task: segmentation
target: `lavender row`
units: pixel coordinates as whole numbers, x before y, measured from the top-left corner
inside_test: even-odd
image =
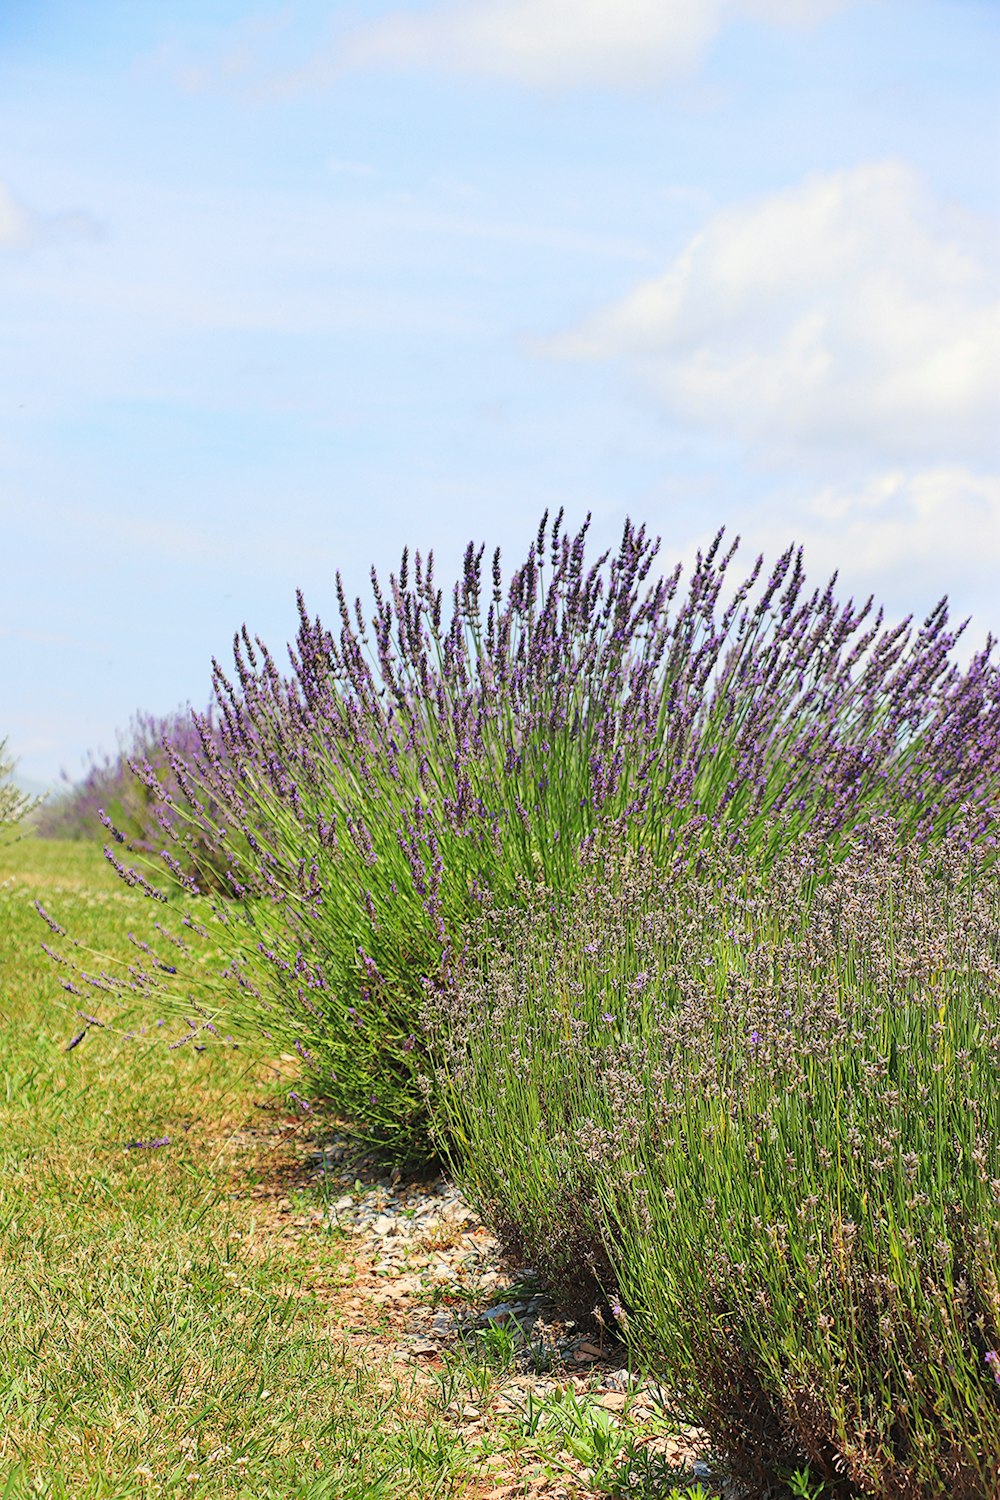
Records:
[[[523,562],[506,579],[500,555],[469,545],[462,573],[447,594],[436,582],[433,557],[404,553],[399,570],[383,581],[372,570],[370,603],[352,600],[337,576],[337,624],[331,629],[300,605],[300,626],[285,666],[244,627],[235,640],[232,669],[214,663],[214,706],[152,749],[137,740],[129,759],[135,785],[155,821],[155,837],[128,838],[139,858],[109,846],[109,856],[132,884],[148,892],[224,890],[211,915],[228,958],[220,981],[240,1022],[299,1052],[313,1097],[324,1097],[366,1137],[402,1158],[429,1152],[427,1084],[434,1061],[420,1021],[425,998],[452,989],[469,961],[468,931],[485,898],[512,903],[523,880],[571,890],[596,843],[612,830],[663,869],[721,830],[736,832],[770,861],[821,819],[832,850],[877,812],[889,810],[919,847],[933,847],[964,806],[985,809],[1000,781],[1000,695],[993,639],[961,670],[945,601],[923,622],[888,625],[872,600],[837,602],[835,584],[808,589],[800,552],[790,547],[767,574],[760,558],[745,578],[732,577],[736,544],[725,551],[720,533],[688,577],[660,566],[658,541],[627,522],[617,550],[588,558],[588,525],[567,535],[560,516],[543,520]],[[159,878],[142,861],[151,849],[162,866]]]
[[[614,834],[573,894],[534,885],[513,908],[485,910],[476,929],[478,970],[428,1012],[443,1060],[434,1080],[439,1129],[465,1191],[512,1255],[538,1266],[551,1284],[619,1330],[638,1366],[658,1380],[678,1421],[700,1427],[746,1495],[808,1495],[830,1500],[992,1500],[1000,1464],[1000,890],[995,854],[998,825],[969,808],[939,844],[922,848],[885,814],[854,835],[838,860],[821,828],[805,834],[767,869],[755,845],[726,836],[665,874]]]
[[[116,753],[91,758],[85,776],[68,785],[41,808],[36,827],[41,837],[72,840],[100,838],[103,830],[114,826],[139,856],[163,861],[169,878],[170,845],[177,842],[174,832],[178,817],[178,803],[184,801],[171,762],[172,756],[189,765],[202,744],[189,706],[160,717],[143,711],[134,715]],[[199,882],[204,889],[220,889],[223,860],[205,842],[187,837],[181,876]],[[212,734],[211,710],[204,718]],[[141,775],[132,769],[141,766]]]
[[[659,543],[628,523],[617,551],[587,560],[587,525],[573,536],[544,520],[523,562],[506,580],[499,555],[472,547],[447,597],[420,553],[353,602],[337,577],[338,625],[329,629],[305,609],[286,666],[244,627],[229,671],[215,662],[213,711],[129,757],[130,772],[156,816],[157,838],[133,838],[104,807],[108,857],[128,884],[165,906],[161,946],[135,942],[135,961],[116,970],[80,950],[47,913],[65,989],[90,999],[86,1025],[103,1026],[116,1000],[169,1003],[187,1019],[178,1047],[259,1036],[302,1059],[301,1109],[322,1101],[397,1161],[446,1155],[512,1252],[538,1263],[567,1299],[597,1306],[671,1386],[680,1416],[706,1427],[734,1470],[762,1489],[810,1471],[824,1496],[985,1497],[1000,1456],[998,1016],[1000,925],[995,836],[1000,793],[1000,676],[993,638],[961,668],[945,600],[922,622],[887,623],[872,600],[837,602],[835,581],[810,591],[796,549],[738,579],[720,534],[686,580],[659,567]]]

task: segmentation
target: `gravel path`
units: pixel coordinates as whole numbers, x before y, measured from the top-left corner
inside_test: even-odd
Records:
[[[530,1398],[537,1403],[567,1388],[617,1417],[628,1406],[628,1425],[651,1450],[664,1455],[691,1479],[708,1477],[698,1433],[690,1431],[668,1438],[651,1434],[643,1441],[642,1426],[661,1418],[656,1384],[636,1380],[623,1365],[623,1346],[562,1317],[530,1267],[512,1267],[501,1262],[496,1239],[478,1219],[456,1185],[445,1178],[417,1182],[390,1175],[345,1140],[333,1139],[305,1164],[311,1185],[325,1184],[326,1217],[355,1240],[350,1256],[357,1274],[342,1306],[362,1324],[377,1313],[381,1340],[391,1359],[438,1368],[453,1351],[488,1340],[490,1329],[505,1329],[513,1359],[488,1401],[493,1414],[522,1411]],[[481,1430],[487,1414],[463,1397],[452,1414],[461,1432],[473,1435]]]

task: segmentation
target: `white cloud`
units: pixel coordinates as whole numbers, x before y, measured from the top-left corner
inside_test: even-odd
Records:
[[[837,598],[861,600],[872,594],[894,619],[909,613],[922,617],[945,593],[949,598],[953,623],[972,615],[968,643],[980,643],[987,627],[998,630],[995,577],[1000,566],[1000,473],[952,465],[871,472],[854,482],[825,487],[811,494],[793,486],[730,516],[726,535],[741,538],[739,557],[730,575],[733,586],[747,575],[753,558],[762,553],[768,568],[791,543],[802,547],[809,589],[821,586],[837,572]],[[708,547],[713,533],[707,529],[692,537],[679,556],[688,571],[697,552]]]
[[[773,24],[812,24],[844,6],[849,0],[462,0],[448,0],[423,11],[393,13],[354,33],[347,41],[345,59],[355,65],[387,63],[405,67],[429,66],[500,77],[541,86],[575,86],[584,85],[639,86],[685,75],[695,68],[722,27],[730,19],[743,16]]]
[[[837,572],[836,597],[843,602],[852,597],[859,603],[871,594],[893,622],[910,613],[921,620],[942,595],[948,595],[953,625],[971,615],[971,624],[957,655],[961,660],[982,644],[987,628],[998,634],[996,579],[1000,563],[1000,473],[956,464],[871,471],[855,480],[810,491],[796,483],[732,510],[725,521],[728,543],[740,536],[740,548],[721,602],[726,606],[757,555],[762,553],[767,571],[790,545],[802,546],[808,590],[821,587]],[[699,551],[706,552],[716,528],[707,526],[691,535],[683,548],[668,557],[671,564],[680,559],[688,574]]]
[[[364,178],[371,177],[374,173],[374,168],[371,164],[355,160],[332,157],[327,160],[327,169],[332,174],[355,178]]]
[[[1000,562],[1000,474],[978,472],[956,465],[910,471],[898,470],[874,474],[859,484],[829,487],[787,511],[779,529],[786,546],[792,535],[805,546],[811,573],[822,575],[846,566],[853,577],[874,581],[894,574],[928,581],[960,575],[967,583],[991,581]],[[777,541],[778,522],[767,523]]]
[[[135,65],[140,76],[146,72],[163,73],[184,93],[196,95],[216,89],[253,90],[273,70],[276,55],[285,41],[293,20],[293,14],[286,7],[275,13],[245,16],[231,24],[214,29],[215,44],[194,54],[176,38],[165,41],[146,54],[136,58]]]
[[[789,190],[713,215],[663,275],[642,283],[625,299],[543,346],[551,354],[574,358],[620,358],[648,380],[673,415],[774,450],[801,453],[809,448],[898,462],[910,459],[966,461],[987,453],[992,462],[1000,420],[1000,275],[984,229],[945,205],[932,201],[907,166],[890,162],[811,177]]]
[[[7,184],[0,182],[0,249],[23,249],[31,246],[39,238],[39,225],[36,217],[14,195]]]
[[[0,250],[27,250],[59,238],[96,238],[99,234],[98,227],[88,214],[72,212],[49,215],[40,214],[29,208],[16,196],[5,182],[0,181]]]
[[[812,25],[826,19],[845,6],[846,0],[738,0],[735,9],[744,12],[752,18],[776,25]]]

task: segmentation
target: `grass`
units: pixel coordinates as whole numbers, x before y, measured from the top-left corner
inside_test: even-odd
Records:
[[[72,996],[63,997],[39,943],[45,932],[30,903],[37,897],[95,947],[121,953],[126,929],[148,937],[151,903],[127,893],[90,846],[25,840],[0,855],[0,929],[4,934],[0,990],[0,1070],[4,1126],[0,1153],[0,1472],[0,1493],[83,1497],[147,1495],[360,1496],[446,1493],[462,1456],[431,1440],[425,1401],[407,1379],[387,1379],[377,1363],[361,1364],[326,1316],[322,1287],[337,1278],[343,1254],[338,1235],[315,1232],[290,1256],[266,1223],[267,1200],[253,1195],[287,1168],[295,1121],[264,1130],[256,1104],[268,1086],[262,1062],[239,1051],[169,1052],[155,1030],[133,1041],[94,1029],[71,1053],[65,1045],[78,1028]],[[128,1143],[165,1138],[169,1146],[131,1150]]]
[[[645,1461],[641,1445],[615,1433],[601,1410],[560,1390],[520,1411],[490,1414],[509,1366],[502,1349],[460,1349],[437,1370],[405,1370],[389,1360],[376,1314],[343,1318],[336,1297],[355,1275],[344,1236],[321,1215],[322,1197],[292,1187],[308,1126],[289,1114],[279,1060],[230,1049],[170,1051],[152,1013],[126,1013],[67,1052],[88,1003],[63,993],[40,940],[47,935],[31,904],[37,899],[88,947],[128,958],[127,932],[148,940],[161,909],[124,888],[92,845],[27,838],[0,851],[0,1100],[0,1496],[87,1500],[158,1496],[307,1497],[486,1496],[515,1477],[520,1494],[583,1496],[616,1493],[610,1461],[619,1450],[631,1466]],[[488,1419],[477,1434],[462,1433],[462,1413],[474,1399]],[[648,1493],[662,1494],[662,1467]],[[184,898],[173,896],[173,923]]]

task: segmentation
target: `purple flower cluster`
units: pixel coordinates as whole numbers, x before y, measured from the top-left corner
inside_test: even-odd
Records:
[[[664,831],[666,807],[714,820],[821,813],[831,834],[888,799],[925,841],[961,803],[984,803],[1000,777],[1000,693],[992,638],[963,672],[951,660],[962,627],[950,629],[944,600],[916,631],[910,618],[890,629],[873,603],[837,605],[833,585],[807,593],[800,551],[787,549],[752,603],[762,559],[721,607],[735,545],[723,555],[720,534],[695,569],[677,608],[680,567],[667,576],[652,574],[660,543],[627,522],[618,553],[585,566],[586,524],[572,539],[562,533],[560,515],[549,530],[546,522],[504,593],[499,551],[493,557],[489,592],[483,577],[483,549],[468,548],[447,619],[430,558],[409,575],[408,554],[385,590],[372,570],[374,611],[369,620],[359,599],[350,607],[338,576],[340,630],[329,632],[299,602],[301,623],[287,679],[246,631],[235,642],[236,684],[214,668],[225,762],[207,757],[215,797],[250,830],[271,797],[297,825],[314,857],[300,862],[299,883],[319,896],[318,853],[347,837],[370,867],[380,860],[371,823],[373,804],[391,786],[418,794],[395,809],[396,835],[414,885],[432,911],[439,909],[444,834],[473,839],[484,849],[484,877],[497,839],[530,878],[536,853],[547,878],[578,861],[579,841],[608,814],[638,824],[654,842]],[[258,846],[254,877],[273,890],[273,860]],[[331,768],[348,784],[331,796]]]

